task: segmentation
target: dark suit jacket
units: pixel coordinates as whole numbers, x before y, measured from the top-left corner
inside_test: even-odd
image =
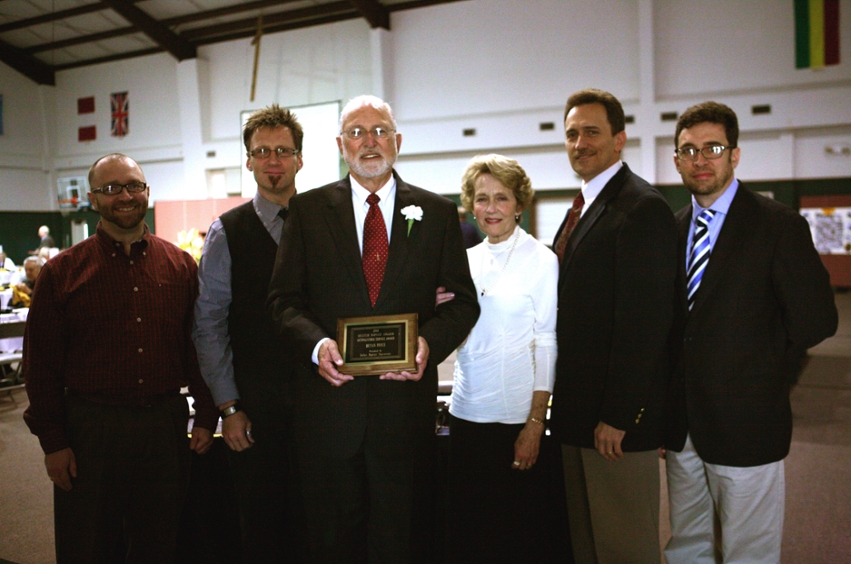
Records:
[[[761,465],[780,460],[788,454],[793,429],[789,393],[803,351],[835,333],[838,318],[829,277],[816,252],[806,220],[789,207],[753,193],[740,184],[706,267],[691,313],[687,311],[685,266],[691,205],[678,212],[678,310],[681,353],[672,383],[671,417],[666,434],[666,447],[681,452],[688,432],[698,454],[707,463],[743,467]]]
[[[388,259],[382,287],[374,309],[370,303],[357,238],[349,177],[292,198],[270,287],[269,302],[277,328],[302,361],[312,367],[301,383],[296,423],[298,440],[310,442],[310,449],[323,455],[349,457],[360,445],[368,422],[386,428],[388,443],[407,443],[410,433],[434,433],[438,365],[465,339],[478,317],[479,310],[464,248],[455,204],[445,198],[405,183],[397,174],[396,197]],[[358,377],[336,389],[321,377],[310,359],[315,344],[324,337],[336,338],[337,318],[415,312],[419,317],[419,334],[429,343],[430,358],[423,378],[417,382],[380,381],[377,377]],[[410,231],[401,209],[412,204],[422,207],[423,220],[414,222]],[[435,290],[440,285],[455,293],[455,299],[435,309]],[[309,423],[300,429],[298,412],[310,414]]]
[[[576,226],[568,242],[560,268],[557,328],[558,351],[557,373],[553,399],[551,427],[556,437],[565,444],[586,448],[594,448],[593,431],[600,421],[626,432],[622,445],[624,451],[643,451],[657,448],[661,443],[661,414],[669,372],[669,340],[675,303],[676,233],[672,211],[660,193],[635,174],[624,164],[591,205]]]

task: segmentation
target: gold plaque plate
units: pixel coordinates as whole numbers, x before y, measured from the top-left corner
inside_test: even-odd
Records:
[[[399,373],[403,371],[415,373],[417,368],[415,359],[418,335],[418,315],[415,313],[394,315],[340,318],[337,323],[337,339],[345,365],[338,368],[339,372],[355,376],[380,375],[390,372]]]

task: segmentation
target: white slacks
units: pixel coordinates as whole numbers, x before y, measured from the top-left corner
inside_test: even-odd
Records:
[[[682,452],[668,451],[666,459],[672,537],[664,551],[668,564],[755,564],[779,564],[780,559],[785,502],[785,478],[783,461],[752,467],[733,467],[705,463],[698,455],[689,436]]]

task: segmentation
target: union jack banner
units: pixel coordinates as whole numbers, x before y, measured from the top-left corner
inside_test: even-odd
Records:
[[[129,106],[128,91],[115,93],[110,94],[111,108],[111,135],[117,137],[123,137],[129,133]]]

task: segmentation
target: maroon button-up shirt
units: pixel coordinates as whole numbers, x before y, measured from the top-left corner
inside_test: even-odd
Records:
[[[109,237],[99,225],[96,234],[46,262],[36,282],[37,294],[29,311],[24,342],[23,366],[30,405],[24,415],[26,423],[39,440],[45,453],[55,452],[69,446],[66,434],[63,395],[66,387],[78,394],[103,397],[120,404],[143,404],[150,398],[176,392],[187,384],[195,402],[196,426],[215,430],[218,414],[210,393],[200,374],[195,349],[190,337],[194,302],[198,292],[197,269],[194,259],[177,247],[145,231],[141,240],[132,244],[129,257],[124,253],[122,244]]]

